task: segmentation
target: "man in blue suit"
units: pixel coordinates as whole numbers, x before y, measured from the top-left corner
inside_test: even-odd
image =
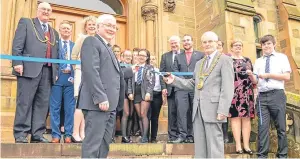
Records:
[[[53,85],[50,98],[50,114],[52,133],[52,143],[59,143],[61,138],[60,123],[60,114],[62,103],[62,97],[64,102],[64,126],[65,130],[64,141],[66,143],[71,143],[71,139],[73,131],[74,115],[75,108],[74,87],[73,83],[74,79],[74,72],[73,67],[69,64],[59,64],[58,75],[56,79],[56,83]],[[64,21],[60,23],[59,30],[61,37],[59,41],[58,40],[58,45],[59,59],[70,60],[71,58],[72,49],[75,44],[70,40],[70,36],[72,32],[72,26],[68,21]]]

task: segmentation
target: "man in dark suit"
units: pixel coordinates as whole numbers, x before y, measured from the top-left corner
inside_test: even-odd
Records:
[[[177,106],[175,102],[175,96],[174,87],[165,84],[165,81],[161,83],[162,90],[162,94],[167,96],[168,106],[168,142],[171,142],[177,139],[179,134],[177,126]],[[170,37],[169,42],[171,47],[171,51],[165,53],[161,56],[160,71],[161,72],[174,72],[173,67],[174,60],[176,55],[183,51],[184,50],[180,50],[180,38],[175,35]]]
[[[193,105],[194,92],[192,91],[178,90],[176,87],[175,92],[176,90],[175,97],[175,101],[177,104],[177,120],[179,132],[179,136],[178,137],[173,143],[183,143],[181,142],[193,143],[193,134],[192,115],[191,117]],[[204,54],[193,49],[193,40],[191,36],[189,35],[184,35],[183,40],[183,42],[184,52],[180,54],[175,57],[174,64],[173,66],[174,72],[193,72],[195,68],[195,66],[197,62],[198,61],[204,57]],[[193,78],[193,76],[182,76],[182,78],[189,79]]]
[[[116,20],[112,15],[104,14],[97,19],[97,34],[86,38],[83,43],[81,51],[81,63],[82,79],[80,87],[78,100],[79,108],[83,110],[85,121],[85,138],[82,145],[82,158],[106,158],[109,150],[109,144],[111,143],[113,130],[116,119],[116,111],[119,110],[116,106],[123,106],[125,95],[125,87],[124,78],[128,78],[133,77],[134,67],[125,68],[122,70],[111,48],[110,42],[114,37],[117,29]]]
[[[64,127],[64,143],[71,143],[71,137],[73,133],[74,117],[75,106],[74,89],[74,71],[72,65],[68,64],[59,64],[58,74],[58,78],[56,82],[53,86],[51,91],[50,102],[50,117],[52,133],[52,143],[59,143],[61,136],[60,126],[63,125]],[[71,55],[74,44],[74,42],[70,41],[72,30],[71,24],[67,21],[60,22],[59,30],[61,37],[58,45],[59,59],[67,60],[71,60]],[[62,110],[63,112],[62,118],[64,118],[64,123],[62,123],[60,119]],[[62,97],[64,102],[64,105],[62,105]]]
[[[14,135],[16,143],[28,143],[27,135],[31,133],[31,142],[41,142],[45,143],[50,142],[42,136],[46,129],[45,123],[49,105],[49,98],[51,89],[51,85],[55,83],[57,74],[57,65],[50,63],[41,63],[21,61],[12,61],[13,70],[13,74],[17,76],[17,105],[14,123]],[[59,37],[57,32],[47,23],[52,12],[51,6],[47,3],[44,2],[39,4],[37,11],[37,17],[32,19],[26,18],[21,18],[18,24],[12,46],[12,54],[15,56],[35,57],[44,58],[58,58],[57,47],[57,42]]]

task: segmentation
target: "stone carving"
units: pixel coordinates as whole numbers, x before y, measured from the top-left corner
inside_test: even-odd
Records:
[[[290,118],[289,114],[286,114],[286,132],[290,131],[289,130],[289,127],[293,125],[293,119]]]
[[[158,7],[156,5],[149,3],[147,4],[145,4],[142,8],[142,15],[145,21],[150,21],[148,20],[155,21],[156,16],[158,12]]]
[[[169,12],[174,12],[176,5],[176,4],[175,0],[164,0],[164,4],[163,2],[164,6],[164,11]]]

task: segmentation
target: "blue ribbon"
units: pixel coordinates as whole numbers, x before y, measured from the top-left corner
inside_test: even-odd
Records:
[[[55,63],[70,64],[74,64],[79,65],[82,63],[78,60],[66,60],[58,59],[42,58],[32,57],[18,56],[14,56],[10,55],[0,54],[0,59],[6,60],[23,61],[33,62],[48,63]],[[178,76],[184,76],[193,75],[193,72],[169,72],[172,74]],[[164,75],[168,72],[161,72],[153,71],[153,72],[158,74],[160,75]],[[119,64],[122,66],[127,66],[125,67],[133,66],[130,64],[121,64],[123,63]]]

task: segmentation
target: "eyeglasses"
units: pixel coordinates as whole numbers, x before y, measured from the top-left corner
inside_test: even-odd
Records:
[[[47,11],[48,12],[52,12],[52,9],[46,8],[42,7],[44,8],[39,8],[41,11],[46,12]]]
[[[117,31],[118,29],[119,28],[115,25],[110,24],[106,24],[102,23],[104,27],[105,26],[107,28],[109,28]]]
[[[234,44],[233,47],[242,47],[243,45],[238,44]]]
[[[208,44],[206,43],[210,44],[214,42],[218,42],[213,40],[209,40],[207,41],[202,41],[202,44]]]
[[[138,56],[147,57],[147,55],[143,55],[139,54]]]

